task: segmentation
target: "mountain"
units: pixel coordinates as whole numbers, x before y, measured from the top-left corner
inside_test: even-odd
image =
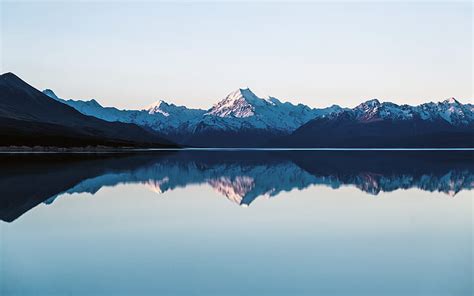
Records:
[[[239,89],[231,93],[208,110],[194,109],[174,105],[161,100],[141,110],[121,110],[111,107],[104,107],[94,100],[84,101],[59,98],[51,89],[45,89],[43,93],[56,100],[66,104],[85,114],[109,121],[117,121],[136,124],[159,132],[171,139],[185,145],[204,146],[257,146],[274,137],[290,133],[303,124],[316,117],[342,111],[342,107],[334,106],[323,109],[314,109],[302,104],[294,105],[290,103],[284,103],[273,97],[265,99],[257,97],[249,88]]]
[[[140,110],[121,110],[111,107],[104,107],[94,100],[85,101],[61,99],[50,90],[44,90],[45,95],[70,106],[82,113],[112,122],[133,123],[157,132],[178,143],[198,147],[266,147],[270,146],[285,147],[474,147],[473,127],[474,121],[474,106],[470,104],[462,104],[453,98],[437,103],[430,102],[416,106],[400,105],[388,102],[381,103],[378,99],[369,100],[353,108],[343,108],[336,105],[321,109],[311,108],[302,104],[295,105],[287,102],[282,102],[274,97],[260,98],[246,87],[232,92],[207,110],[193,109],[168,103],[162,100]]]
[[[191,130],[190,136],[185,138],[190,145],[199,146],[226,147],[258,147],[263,145],[270,140],[280,136],[289,134],[300,126],[313,118],[342,111],[342,107],[336,106],[323,109],[313,109],[303,104],[295,105],[287,102],[283,103],[273,97],[265,99],[257,97],[249,88],[245,89],[239,89],[231,93],[208,110],[200,120],[190,124]]]
[[[117,122],[109,122],[91,116],[87,116],[70,107],[51,98],[28,84],[12,73],[7,73],[0,76],[0,146],[16,145],[37,146],[63,146],[61,147],[96,145],[119,146],[145,146],[162,147],[175,146],[167,140],[136,125]]]
[[[276,133],[288,133],[294,130],[303,124],[314,118],[329,114],[340,112],[342,108],[338,106],[334,106],[323,109],[314,109],[302,104],[294,105],[288,102],[284,103],[273,97],[263,99],[256,96],[249,88],[245,89],[240,89],[231,93],[225,98],[212,107],[205,115],[205,119],[213,117],[217,117],[225,119],[226,126],[220,129],[255,129],[270,130]]]
[[[354,116],[361,121],[380,120],[406,120],[418,118],[422,120],[429,121],[443,120],[449,123],[449,124],[459,126],[468,125],[474,121],[474,106],[470,104],[463,105],[454,98],[450,98],[438,103],[429,102],[418,106],[400,105],[388,102],[381,103],[376,99],[370,100],[361,104],[353,109]]]
[[[352,109],[316,118],[298,128],[290,135],[279,139],[271,144],[277,146],[306,147],[429,147],[474,147],[474,107],[469,104],[463,105],[453,98],[437,103],[428,103],[417,106],[399,105],[392,103],[381,103],[376,99],[365,102]]]
[[[155,103],[140,110],[122,110],[112,107],[103,107],[95,99],[86,101],[69,99],[63,99],[59,97],[50,89],[45,89],[43,93],[56,100],[72,107],[83,114],[96,117],[106,121],[115,122],[133,123],[153,130],[163,134],[174,134],[186,128],[187,122],[193,122],[202,116],[207,111],[198,109],[189,109],[183,106],[177,106],[173,104],[169,104],[161,99]]]

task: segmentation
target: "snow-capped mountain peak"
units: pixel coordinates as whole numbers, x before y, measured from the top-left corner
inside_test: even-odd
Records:
[[[461,105],[459,101],[458,101],[453,97],[446,99],[441,103],[450,104],[452,104]]]
[[[432,102],[419,105],[415,107],[411,107],[414,113],[417,113],[424,120],[429,120],[431,121],[440,119],[444,120],[453,125],[464,125],[472,123],[474,120],[474,113],[469,104],[464,105],[462,104],[454,98],[449,98],[441,102],[435,103]]]
[[[380,112],[382,105],[378,99],[372,99],[358,105],[358,106],[354,108],[355,114],[356,117],[360,120],[369,121],[373,120],[377,118]]]
[[[154,102],[155,103],[150,104],[144,108],[144,110],[148,110],[154,108],[159,107],[163,104],[168,104],[163,100],[158,100]]]
[[[103,107],[95,100],[86,101],[61,99],[50,89],[45,89],[43,93],[56,100],[71,106],[83,114],[93,116],[107,121],[133,123],[167,135],[176,142],[197,145],[209,145],[208,141],[214,141],[219,144],[221,140],[216,135],[228,132],[237,135],[235,142],[228,145],[239,145],[241,141],[246,142],[246,136],[239,139],[239,135],[258,134],[254,138],[259,141],[260,135],[267,138],[290,134],[310,121],[323,118],[326,120],[357,121],[370,124],[380,121],[403,121],[407,124],[409,120],[422,121],[427,124],[431,123],[462,128],[473,126],[474,122],[474,106],[470,104],[463,104],[452,97],[441,102],[421,104],[417,106],[401,105],[388,102],[381,102],[377,99],[372,99],[362,103],[354,108],[343,108],[337,105],[321,109],[312,108],[303,104],[298,104],[282,101],[274,97],[260,98],[248,88],[241,88],[232,92],[208,110],[196,109],[191,109],[184,106],[179,106],[159,100],[141,110],[122,110],[112,107]]]
[[[434,105],[430,105],[431,108],[428,107],[433,114],[441,117],[447,121],[452,124],[467,124],[474,120],[474,113],[470,107],[462,104],[454,98],[449,98],[439,103]]]
[[[252,116],[255,114],[255,106],[261,106],[265,104],[265,100],[257,97],[248,87],[244,89],[239,89],[232,92],[219,102],[212,107],[206,115],[212,115],[220,117],[229,117],[244,118]]]
[[[282,102],[274,97],[261,98],[255,95],[249,88],[244,89],[239,89],[231,93],[211,108],[206,114],[206,118],[208,125],[223,129],[221,126],[235,130],[244,129],[249,129],[268,130],[274,133],[288,133],[294,130],[303,124],[316,117],[325,115],[332,112],[338,112],[340,108],[313,109],[305,105],[301,104],[295,105],[288,102]],[[216,117],[222,118],[226,120],[224,124],[213,119]]]
[[[158,100],[152,104],[147,106],[144,110],[148,112],[150,114],[155,114],[159,113],[167,117],[167,116],[171,115],[167,111],[168,107],[170,107],[170,104],[169,104],[163,100]]]
[[[228,104],[232,104],[232,103],[237,101],[244,100],[248,102],[249,103],[254,103],[257,101],[262,100],[256,96],[249,88],[240,88],[228,94],[223,100],[218,103],[217,104],[217,105],[222,102],[224,102]]]
[[[366,110],[376,108],[380,106],[381,104],[379,100],[375,98],[370,100],[369,100],[362,103],[357,106],[356,109]]]

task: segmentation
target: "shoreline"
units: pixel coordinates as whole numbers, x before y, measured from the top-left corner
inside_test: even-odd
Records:
[[[265,148],[257,147],[193,147],[171,148],[146,148],[124,147],[93,146],[79,147],[60,147],[36,146],[32,147],[22,146],[8,146],[4,147],[0,147],[0,154],[16,154],[39,153],[132,153],[149,152],[172,151],[269,151],[267,152],[274,151],[474,151],[474,147],[431,148],[426,147],[420,148],[386,148],[382,147],[376,148],[342,148],[338,147],[324,148],[313,148],[291,147],[275,148],[269,147]]]

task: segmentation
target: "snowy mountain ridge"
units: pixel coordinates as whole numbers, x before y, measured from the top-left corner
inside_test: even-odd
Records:
[[[248,134],[258,139],[262,134],[271,135],[285,135],[290,134],[307,123],[319,118],[328,118],[337,119],[342,116],[346,118],[351,118],[361,122],[390,121],[406,121],[415,119],[427,122],[441,121],[454,127],[461,126],[468,126],[474,124],[474,104],[462,104],[453,97],[437,103],[431,102],[415,106],[405,105],[399,105],[389,102],[381,102],[377,99],[372,99],[362,103],[353,108],[343,108],[337,105],[321,109],[314,108],[301,104],[295,105],[288,102],[282,102],[275,97],[259,98],[249,88],[235,90],[207,110],[199,109],[191,109],[184,106],[179,106],[160,100],[140,110],[122,110],[112,107],[104,107],[95,100],[84,101],[80,100],[66,100],[59,97],[50,89],[45,89],[43,93],[54,99],[64,103],[84,114],[92,116],[108,121],[117,121],[127,123],[133,123],[169,136],[175,141],[205,135],[206,140],[219,138],[223,133],[229,133],[254,132]]]
[[[363,121],[367,121],[380,119],[401,120],[407,120],[417,117],[423,120],[433,121],[434,120],[441,119],[453,125],[464,125],[472,123],[474,120],[474,105],[470,104],[462,104],[454,98],[450,98],[438,103],[431,102],[422,104],[417,106],[403,105],[399,105],[389,102],[385,102],[381,103],[378,99],[373,99],[365,102],[352,109],[352,115],[358,119]]]
[[[288,103],[284,103],[273,97],[263,99],[256,96],[249,88],[239,89],[231,93],[208,110],[196,109],[190,109],[184,106],[178,106],[160,100],[140,110],[122,110],[112,107],[103,107],[94,100],[87,101],[77,100],[66,100],[59,97],[50,89],[45,89],[43,93],[54,99],[64,103],[87,115],[94,116],[109,121],[118,121],[138,124],[166,134],[180,132],[193,132],[198,128],[204,126],[218,130],[259,129],[269,129],[284,133],[289,133],[313,118],[335,112],[339,112],[344,109],[335,105],[331,107],[322,109],[311,108],[303,104],[295,105]]]

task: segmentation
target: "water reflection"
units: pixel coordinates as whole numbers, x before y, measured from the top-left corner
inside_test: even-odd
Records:
[[[49,204],[64,193],[89,193],[94,194],[103,187],[134,183],[142,184],[160,195],[178,188],[194,184],[206,184],[236,204],[247,207],[257,198],[263,196],[273,197],[284,191],[296,189],[300,190],[312,185],[321,185],[336,189],[345,186],[353,186],[368,194],[376,196],[381,192],[388,192],[400,189],[418,188],[422,190],[443,192],[448,196],[454,196],[462,190],[471,190],[474,185],[474,164],[472,151],[455,152],[437,151],[395,151],[388,152],[362,151],[355,152],[287,151],[272,152],[264,151],[245,152],[203,151],[185,151],[179,152],[134,154],[86,155],[3,155],[0,160],[0,219],[9,222],[13,221],[30,209],[43,202]]]

